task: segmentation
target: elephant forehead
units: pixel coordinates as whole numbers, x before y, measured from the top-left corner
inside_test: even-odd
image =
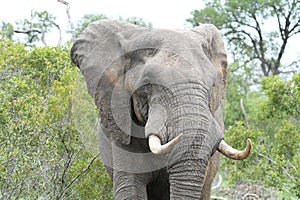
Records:
[[[132,40],[126,42],[126,52],[132,52],[128,54],[127,59],[131,59],[131,65],[130,67],[142,64],[146,66],[146,71],[150,72],[144,75],[157,75],[166,71],[167,68],[172,68],[178,72],[177,75],[182,74],[186,77],[191,76],[195,76],[210,85],[212,84],[212,79],[216,78],[216,71],[211,61],[203,50],[201,43],[194,40],[202,38],[189,37],[191,36],[183,33],[170,30],[153,30],[151,31],[147,31]],[[175,78],[174,76],[169,76],[173,73],[164,77]]]
[[[174,52],[183,54],[185,52],[196,50],[198,51],[202,49],[202,46],[198,44],[200,42],[195,41],[194,38],[179,32],[173,30],[157,29],[153,29],[147,31],[139,32],[139,34],[134,34],[133,38],[129,40],[123,39],[122,45],[127,52],[135,51],[141,49],[155,49],[159,50],[161,49],[168,50]]]

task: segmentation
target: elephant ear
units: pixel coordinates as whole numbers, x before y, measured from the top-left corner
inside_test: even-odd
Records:
[[[227,64],[227,55],[225,49],[224,44],[221,33],[219,31],[214,25],[210,24],[204,24],[192,29],[195,33],[196,32],[202,36],[205,40],[201,40],[203,49],[205,53],[217,69],[217,77],[211,90],[211,94],[209,103],[210,109],[212,113],[218,122],[220,126],[224,129],[223,121],[222,116],[222,104],[224,101],[226,93],[226,86]]]
[[[130,115],[131,110],[130,99],[130,94],[125,91],[124,84],[124,78],[126,71],[124,54],[125,55],[126,51],[123,47],[125,42],[137,36],[141,32],[149,30],[129,23],[112,20],[100,20],[89,25],[75,42],[71,49],[71,57],[73,62],[78,66],[84,77],[87,84],[88,92],[93,98],[98,109],[102,128],[107,136],[111,139],[115,140],[124,144],[130,144],[131,125],[132,121]]]

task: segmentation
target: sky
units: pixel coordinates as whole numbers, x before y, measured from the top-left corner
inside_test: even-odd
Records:
[[[186,22],[186,19],[191,17],[191,12],[196,9],[204,8],[203,0],[66,0],[70,5],[70,12],[72,20],[75,25],[86,14],[103,14],[110,18],[117,19],[121,16],[122,18],[135,17],[142,18],[145,22],[152,23],[154,28],[169,28],[173,29],[182,28],[188,28],[192,26]],[[0,4],[0,21],[9,22],[15,25],[15,21],[21,20],[26,18],[30,19],[31,10],[39,11],[40,12],[45,10],[57,18],[55,22],[59,24],[63,34],[63,42],[71,40],[71,35],[66,33],[70,29],[66,12],[66,6],[54,0],[8,0],[4,3]],[[300,49],[294,45],[300,42],[300,34],[290,39],[284,57],[284,61],[291,63],[294,60],[299,59],[300,55]],[[57,45],[59,36],[58,30],[46,36],[46,41],[48,45]]]
[[[154,28],[186,28],[190,26],[185,20],[191,17],[191,12],[195,9],[200,9],[204,7],[202,0],[126,0],[65,0],[70,3],[70,12],[72,20],[74,24],[86,14],[103,14],[111,18],[118,19],[120,15],[123,18],[134,17],[143,18],[144,22],[151,22]],[[39,11],[40,12],[45,10],[56,17],[56,21],[60,26],[63,32],[70,30],[66,10],[66,6],[54,0],[9,0],[1,4],[0,9],[0,21],[9,22],[14,24],[14,22],[25,18],[30,19],[31,10]],[[58,38],[58,32],[52,34],[53,39],[50,38],[51,42],[55,43],[54,38]],[[63,34],[63,40],[68,40],[71,35]]]

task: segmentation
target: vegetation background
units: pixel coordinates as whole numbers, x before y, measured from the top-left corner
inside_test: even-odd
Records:
[[[97,126],[97,112],[92,100],[87,93],[86,87],[78,69],[71,62],[69,54],[71,43],[90,22],[108,17],[104,15],[87,14],[73,26],[70,14],[70,41],[56,46],[47,46],[47,35],[54,29],[60,30],[55,17],[46,11],[32,11],[30,19],[25,19],[14,24],[3,22],[0,26],[0,176],[0,199],[112,199],[112,184],[102,165],[98,155],[96,130]],[[193,16],[187,20],[193,27],[203,23],[213,23],[222,31],[225,40],[230,62],[228,72],[226,101],[224,103],[225,126],[226,130],[225,137],[228,142],[237,148],[243,148],[245,139],[251,138],[254,147],[250,158],[237,162],[223,157],[213,188],[213,199],[300,199],[300,122],[300,84],[299,59],[292,60],[286,55],[288,43],[292,37],[300,33],[300,1],[296,0],[287,1],[271,0],[208,0],[204,9],[191,11]],[[119,18],[151,29],[153,25],[136,16],[125,19]],[[22,34],[25,38],[22,42],[13,40],[14,36]],[[271,29],[264,26],[270,22],[274,25]],[[71,5],[64,1],[59,1],[66,5],[69,10]]]

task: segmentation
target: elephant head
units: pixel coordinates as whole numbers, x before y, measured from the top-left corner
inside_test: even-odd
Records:
[[[170,191],[170,198],[182,197],[183,194],[191,198],[200,198],[206,167],[210,158],[216,150],[233,159],[244,159],[249,155],[251,147],[249,139],[245,151],[235,150],[223,141],[223,123],[221,113],[221,104],[225,95],[225,86],[227,62],[227,58],[220,32],[212,25],[202,25],[191,30],[173,30],[149,29],[123,22],[107,20],[103,20],[90,24],[73,46],[71,52],[72,61],[78,66],[85,78],[89,93],[94,99],[99,111],[102,127],[109,140],[122,146],[130,146],[132,138],[148,139],[149,149],[155,154],[161,154],[168,153],[167,160],[167,170],[169,175]],[[136,134],[132,130],[133,125],[144,127],[144,132]]]

